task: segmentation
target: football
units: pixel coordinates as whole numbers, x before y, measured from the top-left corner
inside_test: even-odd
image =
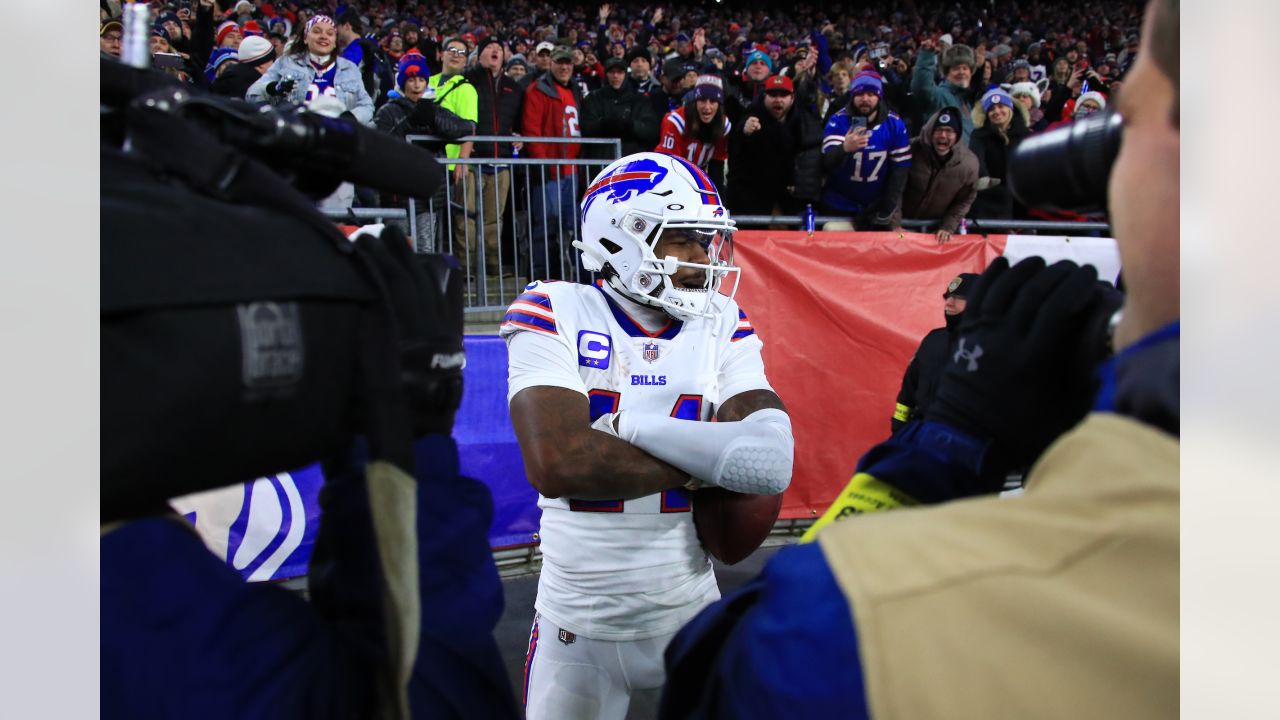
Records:
[[[691,493],[693,518],[699,539],[708,552],[723,563],[734,564],[744,559],[757,549],[772,530],[779,514],[782,502],[782,494],[772,495],[741,494],[716,487],[705,487]]]

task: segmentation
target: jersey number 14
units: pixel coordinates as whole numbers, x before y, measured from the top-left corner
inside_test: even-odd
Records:
[[[621,392],[593,389],[588,394],[590,405],[590,417],[593,422],[606,413],[617,412],[620,402]],[[703,396],[683,394],[678,397],[669,416],[676,418],[697,421],[701,419]],[[663,491],[661,501],[661,513],[690,512],[691,504],[688,492],[680,487]],[[570,510],[582,512],[623,512],[624,503],[622,499],[592,501],[569,499]]]

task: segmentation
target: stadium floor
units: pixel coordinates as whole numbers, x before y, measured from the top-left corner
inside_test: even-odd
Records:
[[[505,602],[504,612],[495,633],[517,700],[521,700],[523,670],[537,586],[538,574],[526,574],[521,576],[505,578],[503,582]],[[766,544],[745,560],[733,566],[726,566],[714,561],[716,578],[722,595],[737,588],[756,575],[767,561],[784,544]],[[649,720],[656,717],[658,697],[655,693],[653,697],[643,696],[634,697],[627,716],[628,720]]]

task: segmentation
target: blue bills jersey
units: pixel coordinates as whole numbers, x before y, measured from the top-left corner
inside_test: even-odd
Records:
[[[870,129],[871,136],[868,145],[860,151],[848,154],[843,162],[827,176],[823,201],[828,206],[855,215],[860,213],[876,202],[882,193],[891,165],[903,169],[909,168],[911,163],[910,138],[905,124],[896,113],[888,112],[884,120]],[[851,126],[850,108],[844,107],[828,120],[824,130],[823,153],[843,152],[842,143]]]

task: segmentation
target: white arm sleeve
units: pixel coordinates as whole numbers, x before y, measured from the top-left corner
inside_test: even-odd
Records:
[[[520,331],[508,338],[508,403],[520,390],[535,386],[547,386],[560,387],[586,394],[586,388],[578,371],[574,356],[560,338],[535,331]]]
[[[781,493],[789,486],[793,465],[794,443],[789,416],[781,410],[766,407],[737,422],[692,422],[688,420],[629,412],[618,413],[618,436],[647,453],[676,467],[707,484],[742,493],[770,495]]]

